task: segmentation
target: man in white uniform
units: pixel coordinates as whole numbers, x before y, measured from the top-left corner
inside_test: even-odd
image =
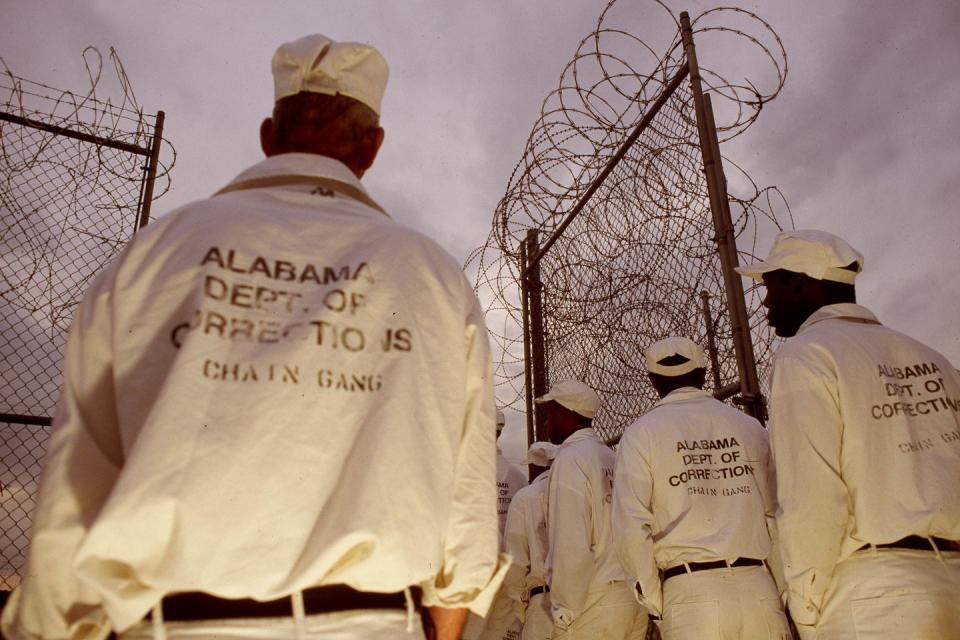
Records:
[[[778,526],[791,614],[804,638],[924,638],[960,638],[960,551],[956,542],[960,537],[960,376],[943,356],[908,336],[883,326],[867,308],[856,304],[854,280],[863,267],[863,256],[839,237],[820,231],[789,231],[777,235],[768,258],[738,270],[766,285],[767,320],[780,336],[788,338],[775,357],[771,384],[770,435],[778,482]]]
[[[511,556],[513,564],[505,579],[503,588],[511,599],[517,619],[522,622],[521,640],[550,640],[554,624],[550,615],[550,599],[546,579],[545,565],[548,547],[547,524],[547,507],[550,466],[558,448],[550,442],[536,442],[530,446],[524,463],[534,467],[535,478],[529,485],[516,493],[510,506],[504,536],[506,551]]]
[[[391,221],[358,180],[372,164],[384,135],[377,121],[388,68],[375,48],[312,35],[280,47],[273,59],[276,105],[260,131],[266,157],[210,198],[175,211],[140,233],[91,287],[75,315],[65,361],[64,379],[32,530],[32,542],[23,582],[4,610],[3,632],[9,640],[48,638],[101,638],[112,628],[125,637],[216,638],[423,638],[414,607],[427,607],[435,638],[457,638],[468,609],[483,615],[506,567],[498,572],[493,391],[486,331],[479,305],[456,262],[432,241]]]
[[[497,471],[499,528],[502,544],[507,515],[514,495],[521,489],[528,485],[526,477],[517,467],[504,457],[499,445],[499,439],[505,425],[505,417],[501,409],[497,409],[497,457],[496,461]]]
[[[702,348],[686,337],[671,337],[652,344],[644,353],[650,382],[662,400],[625,430],[617,451],[613,498],[613,525],[620,559],[628,574],[635,579],[638,598],[655,617],[663,616],[660,628],[664,640],[757,640],[790,639],[790,632],[775,583],[764,562],[772,550],[768,522],[772,523],[775,510],[774,484],[766,431],[758,421],[716,399],[703,389],[707,363]]]
[[[560,445],[552,467],[548,493],[548,550],[547,570],[551,596],[551,615],[554,623],[553,640],[622,640],[632,636],[643,638],[648,618],[634,598],[612,544],[610,505],[613,481],[614,452],[601,441],[592,427],[592,419],[600,407],[600,399],[592,389],[581,381],[567,380],[558,383],[535,401],[545,403],[547,434],[552,443]]]
[[[463,640],[500,640],[506,637],[515,618],[512,603],[502,584],[486,616],[482,618],[476,615],[470,615],[463,632]],[[498,408],[496,414],[497,454],[496,462],[497,474],[498,502],[497,506],[500,538],[500,549],[504,549],[503,535],[508,511],[515,493],[527,485],[526,477],[517,467],[504,457],[499,445],[499,438],[505,425],[505,414]]]

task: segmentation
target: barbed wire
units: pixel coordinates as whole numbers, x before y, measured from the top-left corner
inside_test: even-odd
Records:
[[[704,320],[701,292],[706,292],[721,365],[712,378],[720,387],[738,378],[690,87],[683,82],[540,262],[548,376],[552,382],[572,376],[587,381],[600,393],[605,405],[593,423],[604,436],[613,437],[657,399],[647,383],[641,351],[653,341],[668,335],[689,335],[706,346],[708,332]],[[686,62],[678,18],[664,1],[611,0],[600,15],[595,30],[583,39],[561,75],[557,88],[548,95],[496,211],[488,240],[468,257],[466,269],[476,274],[476,290],[485,307],[487,323],[494,346],[498,401],[505,406],[523,410],[524,369],[522,317],[519,284],[521,247],[529,229],[538,230],[541,242],[553,234]],[[721,142],[739,136],[754,123],[762,109],[779,95],[787,76],[787,52],[770,23],[741,8],[721,7],[705,11],[691,20],[704,90],[711,93]],[[760,187],[738,165],[724,157],[731,208],[741,259],[753,256],[758,241],[793,223],[785,197],[775,186]],[[746,292],[758,364],[762,372],[769,361],[774,337],[762,320],[760,298],[755,287]],[[732,62],[732,72],[720,65]],[[653,33],[644,40],[639,31]]]
[[[0,120],[0,206],[2,210],[2,245],[7,254],[0,276],[0,296],[6,303],[32,314],[44,309],[49,332],[62,331],[90,278],[108,263],[132,234],[137,221],[146,157],[124,150],[60,135],[62,130],[149,150],[153,142],[156,117],[144,114],[117,52],[111,46],[109,56],[120,100],[99,97],[98,90],[105,79],[101,52],[91,45],[81,53],[89,87],[82,94],[56,88],[17,76],[0,57],[0,113],[49,126],[45,129],[23,125],[20,121]],[[152,199],[161,198],[171,187],[170,173],[177,159],[174,147],[164,139]],[[83,247],[83,264],[78,267],[66,255]]]

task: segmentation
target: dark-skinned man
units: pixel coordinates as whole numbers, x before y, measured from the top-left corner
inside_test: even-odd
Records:
[[[778,482],[778,527],[790,612],[802,637],[847,640],[960,638],[960,545],[960,386],[960,376],[944,356],[904,334],[883,326],[868,309],[856,303],[855,279],[863,268],[864,257],[841,238],[822,231],[802,230],[779,233],[766,260],[739,268],[739,273],[764,282],[768,323],[785,339],[774,360],[770,397],[770,435]]]
[[[3,631],[8,639],[103,638],[113,628],[121,638],[176,638],[423,639],[417,608],[428,608],[431,637],[457,639],[468,608],[483,615],[498,583],[494,413],[490,356],[481,308],[455,260],[429,239],[393,222],[359,182],[373,164],[385,135],[378,119],[387,77],[386,61],[373,47],[312,35],[280,47],[273,58],[274,108],[259,130],[265,159],[242,173],[214,196],[170,213],[137,234],[123,253],[92,285],[74,318],[23,583],[5,609]]]
[[[661,400],[625,430],[617,451],[613,500],[613,522],[618,553],[626,572],[636,583],[637,597],[653,616],[662,618],[660,629],[663,640],[789,640],[790,634],[777,587],[764,561],[772,554],[770,529],[776,505],[767,434],[759,422],[703,391],[707,362],[701,347],[686,337],[671,337],[654,343],[644,352],[649,379]]]
[[[535,401],[545,404],[547,433],[550,441],[559,446],[551,471],[548,493],[548,534],[549,544],[547,568],[554,628],[552,640],[624,640],[628,638],[644,638],[647,619],[633,596],[613,546],[610,516],[614,458],[614,452],[601,441],[592,427],[592,420],[601,405],[599,397],[589,386],[577,380],[566,380],[551,386],[549,392]]]

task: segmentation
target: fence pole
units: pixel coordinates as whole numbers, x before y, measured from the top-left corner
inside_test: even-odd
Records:
[[[726,183],[716,133],[710,96],[703,93],[689,16],[687,12],[681,12],[680,17],[682,38],[688,65],[704,168],[724,281],[739,376],[742,401],[746,412],[760,421],[764,421],[763,397],[760,391],[741,279],[735,271],[738,261],[735,236],[730,214]]]
[[[146,169],[145,181],[140,204],[140,213],[137,226],[137,230],[147,225],[149,221],[156,177],[159,161],[160,146],[162,142],[162,138],[165,116],[163,110],[157,112],[149,159]]]
[[[715,390],[719,390],[722,385],[720,370],[718,351],[716,344],[716,334],[709,303],[710,296],[707,290],[703,290],[700,294],[702,305],[702,310],[706,331],[708,351],[711,363]]]
[[[527,231],[526,242],[526,254],[529,265],[524,279],[529,295],[530,349],[530,360],[527,365],[531,372],[532,391],[528,386],[528,397],[531,404],[534,398],[547,393],[547,380],[542,299],[543,286],[540,277],[539,246],[537,230],[532,229]],[[541,405],[534,405],[534,439],[538,441],[546,439],[545,422],[545,408]]]
[[[535,440],[534,421],[534,407],[532,389],[532,367],[529,310],[529,293],[526,277],[522,275],[519,279],[521,300],[521,307],[523,326],[524,354],[524,385],[525,393],[527,446],[528,450]],[[525,273],[527,266],[527,242],[520,244],[520,266],[521,274]],[[533,467],[528,465],[528,475],[532,481]]]

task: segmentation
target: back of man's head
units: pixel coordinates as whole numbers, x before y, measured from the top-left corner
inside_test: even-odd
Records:
[[[266,156],[296,152],[327,156],[343,162],[359,177],[371,166],[383,139],[383,131],[379,126],[379,113],[388,75],[386,62],[376,49],[368,45],[355,43],[337,43],[322,35],[311,35],[281,46],[274,55],[273,62],[275,101],[272,117],[265,120],[261,126],[261,144]]]

